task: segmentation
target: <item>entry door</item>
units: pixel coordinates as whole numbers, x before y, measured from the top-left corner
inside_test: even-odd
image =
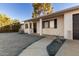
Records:
[[[74,14],[73,17],[73,39],[79,39],[79,14]]]
[[[35,23],[33,23],[33,32],[36,33],[37,31],[37,24]]]

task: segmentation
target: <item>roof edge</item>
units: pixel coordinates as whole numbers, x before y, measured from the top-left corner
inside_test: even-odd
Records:
[[[62,13],[66,13],[64,12],[71,11],[77,9],[79,9],[79,5],[78,5],[76,6],[75,6],[68,8],[58,11],[55,12],[50,14],[41,16],[34,18],[29,19],[24,21],[24,22],[34,20],[32,19],[36,19],[48,16],[55,14]]]

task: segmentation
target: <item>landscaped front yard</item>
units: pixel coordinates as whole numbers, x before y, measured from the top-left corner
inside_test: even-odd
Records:
[[[41,36],[31,35],[25,34],[11,33],[0,33],[0,56],[14,56],[18,55],[27,47],[34,42],[41,39],[42,37]]]

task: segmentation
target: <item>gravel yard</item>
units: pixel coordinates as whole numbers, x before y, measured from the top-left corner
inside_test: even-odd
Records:
[[[36,41],[42,39],[40,38],[44,38],[43,37],[35,35],[24,34],[14,33],[0,33],[0,56],[17,56],[18,55],[26,48],[31,44]]]

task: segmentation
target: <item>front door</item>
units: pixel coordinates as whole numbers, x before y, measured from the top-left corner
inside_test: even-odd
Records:
[[[74,14],[73,17],[73,39],[79,39],[79,14]]]
[[[36,33],[37,31],[37,23],[33,23],[33,32]]]

